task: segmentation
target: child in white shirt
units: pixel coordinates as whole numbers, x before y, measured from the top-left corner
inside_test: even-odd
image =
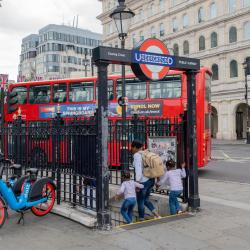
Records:
[[[116,195],[117,198],[123,194],[124,194],[124,199],[123,203],[121,207],[121,213],[125,220],[128,224],[132,222],[133,213],[133,209],[136,203],[136,188],[140,188],[140,189],[144,188],[144,185],[138,183],[132,180],[130,180],[130,174],[129,172],[125,172],[123,178],[125,179],[124,180],[119,190]]]
[[[169,160],[166,164],[168,171],[166,171],[164,175],[160,178],[160,180],[157,184],[157,186],[159,186],[167,183],[170,187],[169,202],[170,212],[171,216],[177,213],[181,213],[180,205],[177,198],[178,198],[183,191],[183,187],[182,178],[186,178],[185,163],[182,164],[182,169],[175,169],[175,163],[173,160]]]

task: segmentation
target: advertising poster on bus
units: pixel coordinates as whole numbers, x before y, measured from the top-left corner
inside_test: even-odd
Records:
[[[165,137],[148,137],[148,149],[152,152],[156,153],[156,154],[160,155],[165,165],[166,161],[167,161],[171,159],[175,161],[176,163],[177,159],[177,140],[175,136],[167,136]]]

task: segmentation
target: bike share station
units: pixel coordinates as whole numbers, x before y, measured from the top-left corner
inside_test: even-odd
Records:
[[[99,126],[97,138],[97,175],[96,179],[97,183],[96,189],[97,213],[97,223],[99,228],[103,229],[108,228],[111,223],[110,209],[109,204],[109,179],[110,177],[108,165],[108,90],[107,68],[109,64],[130,65],[136,77],[142,80],[159,80],[165,77],[170,69],[185,71],[187,78],[187,128],[186,145],[185,156],[188,169],[187,186],[187,198],[188,204],[191,210],[196,211],[200,206],[200,201],[198,189],[197,145],[196,142],[196,76],[197,72],[200,68],[200,60],[184,57],[170,56],[168,50],[163,42],[157,39],[150,38],[144,41],[138,48],[131,50],[108,47],[100,46],[93,50],[93,61],[98,69],[98,88],[103,90],[98,92],[98,99],[97,122]]]

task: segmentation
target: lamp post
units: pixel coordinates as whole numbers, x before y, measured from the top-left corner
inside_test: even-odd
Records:
[[[250,57],[247,57],[243,63],[243,65],[245,76],[245,97],[247,110],[246,113],[246,144],[250,144],[250,133],[249,116],[250,111],[249,113],[248,95],[248,87],[247,76],[250,75]]]
[[[134,16],[135,14],[130,9],[126,8],[125,1],[126,0],[118,0],[118,4],[119,4],[115,10],[110,14],[110,18],[113,19],[118,33],[118,36],[121,41],[121,48],[124,49],[125,47],[125,39],[126,39],[129,27],[129,24],[131,20]],[[126,109],[127,101],[126,96],[125,75],[125,66],[123,63],[122,68],[122,103],[121,101],[122,109],[122,145],[121,160],[121,164],[122,170],[125,170],[126,154],[125,148],[126,148],[125,138],[124,136],[126,120]]]

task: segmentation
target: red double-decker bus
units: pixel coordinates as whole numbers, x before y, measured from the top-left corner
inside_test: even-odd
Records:
[[[96,110],[97,90],[97,77],[91,77],[88,78],[52,80],[31,82],[25,82],[14,84],[9,86],[9,93],[17,92],[18,106],[21,110],[22,116],[28,123],[33,122],[44,122],[52,119],[57,110],[59,104],[61,115],[64,120],[76,116],[92,116]],[[127,119],[131,119],[134,113],[141,117],[147,117],[147,119],[162,119],[174,117],[178,117],[185,112],[187,104],[187,77],[185,72],[171,70],[165,78],[159,81],[142,81],[131,74],[126,76],[126,95],[129,101],[127,108]],[[196,77],[196,97],[197,113],[196,117],[197,131],[197,149],[198,167],[204,167],[210,159],[211,153],[211,127],[210,123],[211,107],[210,101],[211,95],[211,71],[207,68],[201,68]],[[109,121],[114,122],[120,122],[121,118],[121,108],[118,104],[118,100],[121,95],[121,91],[122,81],[121,76],[108,76]],[[13,122],[13,116],[17,116],[17,112],[9,113],[7,107],[5,109],[5,123]]]

